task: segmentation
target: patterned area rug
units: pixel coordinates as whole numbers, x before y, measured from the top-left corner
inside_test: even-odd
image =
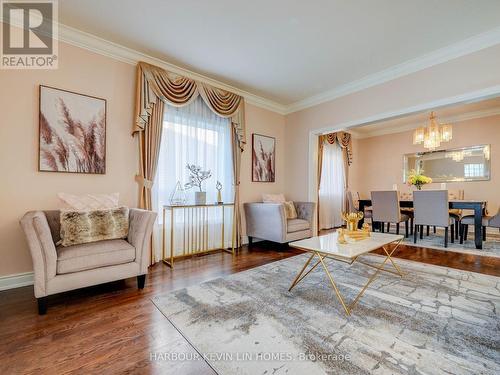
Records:
[[[291,258],[176,291],[152,299],[159,309],[220,374],[500,374],[500,278],[408,261],[396,260],[406,275],[402,278],[384,273],[369,287],[350,317],[346,316],[327,281],[324,271],[318,267],[291,291],[287,291],[292,280],[305,261],[307,255],[300,255]],[[329,260],[329,267],[343,295],[351,301],[374,270],[361,264],[350,265]],[[370,262],[381,262],[382,257],[370,255],[364,258]]]
[[[413,236],[410,236],[404,240],[404,243],[409,246],[417,246],[462,253],[495,257],[500,257],[500,234],[497,228],[487,228],[487,240],[483,244],[483,249],[480,250],[475,248],[474,236],[474,232],[469,232],[467,241],[464,241],[464,244],[460,244],[459,240],[455,240],[455,243],[448,242],[448,248],[444,247],[444,229],[437,229],[437,233],[434,234],[431,227],[430,236],[425,236],[426,232],[424,230],[424,236],[422,240],[419,237],[416,244],[413,243]],[[394,228],[391,232],[394,232]]]

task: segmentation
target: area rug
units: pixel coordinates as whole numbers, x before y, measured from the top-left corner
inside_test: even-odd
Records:
[[[500,234],[497,228],[488,228],[487,233],[487,240],[483,242],[483,249],[475,249],[474,232],[469,232],[467,241],[462,244],[461,245],[457,239],[454,244],[449,241],[447,249],[444,246],[444,230],[438,228],[437,233],[433,233],[432,228],[428,237],[424,231],[423,239],[418,238],[416,244],[413,243],[413,236],[404,239],[404,243],[409,246],[414,246],[425,247],[440,250],[456,252],[460,253],[477,255],[495,257],[500,257]]]
[[[323,270],[318,267],[289,293],[288,286],[307,258],[304,254],[156,297],[152,300],[164,315],[219,374],[481,374],[500,374],[500,278],[409,261],[397,260],[405,274],[403,278],[384,273],[369,287],[350,317],[347,317],[332,291]],[[352,300],[374,270],[361,264],[350,265],[329,260],[328,265],[341,291],[348,301]],[[382,260],[380,256],[369,255],[365,258],[370,262]]]

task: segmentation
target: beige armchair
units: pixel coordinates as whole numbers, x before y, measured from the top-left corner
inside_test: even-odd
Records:
[[[313,221],[315,209],[315,203],[309,202],[294,202],[295,207],[298,215],[297,219],[286,219],[285,210],[283,203],[259,203],[244,203],[244,208],[246,223],[246,232],[251,246],[253,238],[282,243],[286,243],[310,237],[313,235]]]
[[[156,213],[138,209],[129,209],[129,232],[126,240],[118,239],[108,240],[65,247],[56,246],[60,239],[60,226],[59,219],[60,211],[31,211],[25,214],[20,222],[26,236],[32,257],[34,270],[34,292],[38,302],[39,314],[45,314],[47,307],[47,296],[66,291],[132,277],[137,276],[138,286],[141,290],[144,285],[149,263],[149,250],[153,223],[156,217]]]

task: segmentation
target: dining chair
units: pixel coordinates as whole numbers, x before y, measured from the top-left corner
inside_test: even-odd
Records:
[[[401,213],[398,191],[392,191],[371,191],[372,209],[373,209],[372,220],[373,223],[380,223],[380,228],[381,232],[384,232],[384,226],[387,222],[387,232],[389,232],[391,223],[396,223],[396,233],[399,234],[401,221],[405,223],[405,237],[408,237],[409,227],[408,227],[409,216]]]
[[[462,218],[464,212],[460,209],[449,209],[449,213],[452,218],[454,218],[455,222],[455,238],[458,239],[459,237],[459,232],[460,222]],[[451,200],[464,200],[465,198],[463,189],[458,189],[460,190],[448,190],[448,199]]]
[[[414,211],[413,207],[401,207],[401,213],[408,215],[410,219],[410,235],[413,235],[413,220],[414,216],[413,211]],[[403,201],[411,201],[413,200],[413,196],[411,191],[400,191],[400,200]]]
[[[499,228],[500,232],[500,207],[497,214],[493,216],[488,216],[486,215],[482,217],[482,227],[483,241],[486,241],[486,228],[488,227]],[[474,215],[467,215],[462,217],[461,221],[460,230],[460,244],[467,240],[467,236],[468,230],[469,225],[474,225]]]
[[[359,201],[360,197],[359,192],[348,191],[347,193],[348,203],[348,208],[349,212],[359,212],[359,204],[354,203]],[[372,206],[369,206],[364,208],[364,218],[372,218]]]
[[[449,228],[451,228],[451,234],[450,238],[452,243],[454,243],[454,219],[449,216],[449,207],[448,192],[445,190],[426,190],[424,191],[416,191],[413,193],[414,215],[414,222],[415,226],[414,231],[414,243],[417,243],[417,232],[420,232],[420,239],[423,239],[423,234],[424,226],[428,226],[443,227],[445,230],[445,247],[448,247],[448,240]]]

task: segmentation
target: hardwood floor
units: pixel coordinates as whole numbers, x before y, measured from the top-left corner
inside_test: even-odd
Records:
[[[210,374],[214,373],[208,364],[200,360],[173,361],[151,360],[151,353],[184,353],[192,356],[196,352],[150,301],[151,297],[170,291],[296,255],[299,251],[291,248],[281,249],[272,243],[257,243],[250,250],[245,247],[236,256],[220,253],[194,258],[177,263],[174,271],[161,264],[154,265],[147,276],[145,290],[138,290],[135,278],[48,297],[48,315],[38,316],[32,287],[26,287],[0,292],[0,374],[64,374],[68,373],[127,374],[157,373],[162,374]],[[429,249],[403,246],[395,256],[402,258],[493,275],[500,276],[500,259],[460,254]]]

